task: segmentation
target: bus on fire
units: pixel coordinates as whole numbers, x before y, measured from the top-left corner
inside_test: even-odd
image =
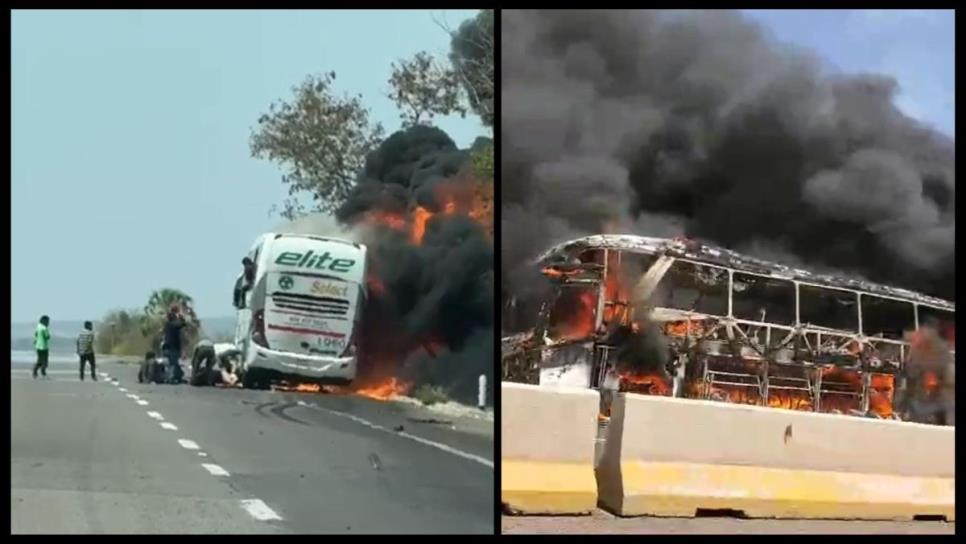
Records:
[[[597,235],[566,242],[547,251],[536,261],[553,285],[553,296],[543,304],[533,330],[504,340],[504,379],[515,379],[506,373],[530,374],[539,384],[615,389],[645,393],[893,419],[923,419],[909,412],[911,404],[938,415],[938,423],[953,424],[954,304],[941,299],[857,279],[812,273],[693,241],[622,235]],[[908,402],[913,389],[926,391],[926,401]]]
[[[243,270],[236,281],[234,302],[237,312],[235,343],[243,354],[240,375],[244,387],[264,388],[274,381],[290,381],[341,384],[348,384],[356,377],[359,324],[365,300],[366,246],[342,239],[296,234],[268,233],[259,237],[243,261]]]

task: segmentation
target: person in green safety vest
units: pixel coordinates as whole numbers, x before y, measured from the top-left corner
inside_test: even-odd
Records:
[[[33,378],[36,378],[39,369],[43,377],[46,377],[46,371],[49,359],[49,344],[50,338],[49,325],[50,319],[47,315],[43,315],[40,319],[35,331],[34,340],[35,347],[37,354],[37,361],[33,369]]]

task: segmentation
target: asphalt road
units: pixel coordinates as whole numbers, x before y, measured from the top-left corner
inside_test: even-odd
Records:
[[[420,407],[358,397],[136,384],[136,366],[106,363],[97,368],[113,379],[79,382],[74,361],[51,361],[48,380],[30,378],[30,364],[12,362],[11,527],[15,533],[494,533],[493,422],[441,416]]]
[[[619,518],[602,511],[597,511],[589,516],[502,516],[502,533],[507,534],[780,534],[882,534],[955,534],[955,524],[936,521],[894,522],[849,521],[845,520],[776,520],[720,518]]]

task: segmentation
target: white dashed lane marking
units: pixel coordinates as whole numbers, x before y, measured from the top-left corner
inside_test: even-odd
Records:
[[[222,476],[227,477],[231,475],[224,469],[218,465],[212,464],[203,463],[202,466],[211,474],[215,476]]]
[[[282,520],[282,518],[263,502],[259,499],[250,499],[248,500],[242,500],[241,505],[252,517],[260,521]]]
[[[242,508],[255,519],[261,521],[282,521],[281,517],[265,503],[259,499],[249,499],[240,501]],[[219,465],[208,463],[202,463],[202,467],[212,475],[220,477],[230,477],[230,473]],[[178,427],[172,423],[164,421],[163,415],[156,411],[148,411],[147,415],[153,419],[158,420],[162,429],[177,431]],[[371,427],[389,432],[386,428],[373,424],[351,415],[323,409],[328,412],[352,419]],[[186,439],[177,439],[180,446],[187,450],[200,450],[200,446],[196,442]],[[101,373],[102,377],[117,388],[121,393],[129,393],[126,388],[120,387],[120,383],[115,379],[110,379],[109,375]],[[138,395],[132,394],[125,395],[142,406],[149,405],[148,401],[141,399]],[[208,454],[202,451],[196,451],[199,457],[206,458]],[[447,446],[425,441],[430,445],[451,449]],[[401,433],[405,436],[422,442],[425,440]],[[310,406],[300,401],[299,405]],[[453,450],[459,454],[463,453]],[[468,453],[461,456],[468,456]],[[320,407],[312,406],[319,409]]]

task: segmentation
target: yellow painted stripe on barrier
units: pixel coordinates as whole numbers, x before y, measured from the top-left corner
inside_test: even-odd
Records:
[[[507,504],[513,512],[524,514],[571,514],[590,513],[597,506],[597,489],[594,471],[591,463],[546,462],[529,460],[510,460],[502,459],[501,464],[501,492],[502,502]]]
[[[748,517],[892,520],[908,520],[918,516],[945,516],[948,522],[955,519],[955,501],[954,478],[934,478],[725,465],[645,462],[622,462],[623,505],[610,505],[619,515],[694,516],[697,509],[726,509],[743,511]]]

